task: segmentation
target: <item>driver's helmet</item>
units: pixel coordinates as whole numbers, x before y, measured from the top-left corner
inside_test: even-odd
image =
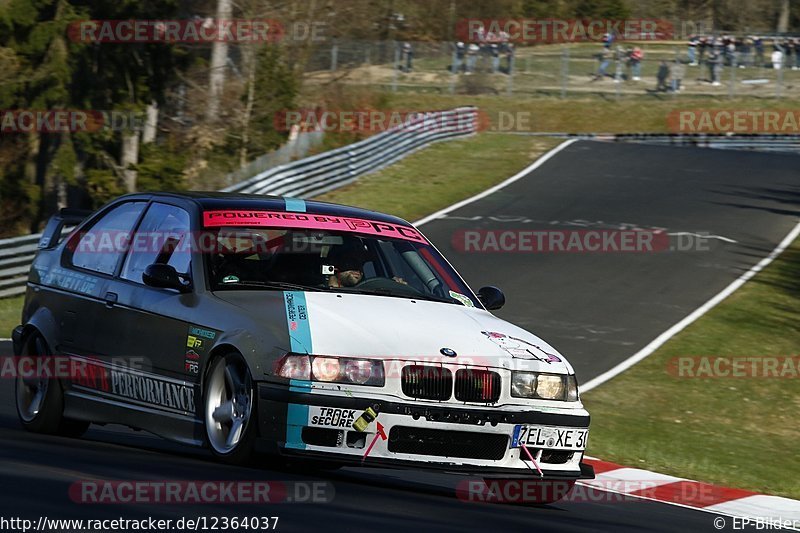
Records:
[[[327,256],[327,260],[340,272],[356,270],[363,271],[364,265],[368,260],[368,253],[363,243],[358,237],[348,236],[344,236],[342,244],[336,245],[332,247]]]

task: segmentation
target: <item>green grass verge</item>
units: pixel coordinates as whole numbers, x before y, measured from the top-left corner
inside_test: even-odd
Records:
[[[391,98],[389,104],[394,109],[447,109],[462,105],[475,105],[487,116],[494,129],[503,128],[508,132],[629,133],[666,133],[670,131],[667,119],[669,114],[676,110],[687,110],[744,109],[749,110],[794,109],[800,107],[800,98],[788,98],[778,101],[752,97],[714,100],[704,97],[639,96],[618,100],[591,95],[561,99],[557,97],[477,96],[398,93]],[[517,121],[509,131],[508,116],[529,116],[529,121],[521,127]],[[501,117],[507,121],[500,126]]]
[[[24,296],[0,299],[0,338],[7,338],[11,336],[11,332],[13,328],[20,324],[21,312],[24,300]]]
[[[482,134],[469,138],[439,143],[396,163],[381,171],[361,178],[353,184],[320,196],[317,200],[346,204],[388,213],[413,221],[482,191],[520,171],[544,152],[559,144],[562,140],[497,134]]]
[[[609,461],[708,482],[800,499],[800,463],[794,456],[800,433],[800,376],[796,374],[797,363],[785,370],[778,367],[784,377],[724,377],[714,378],[678,377],[666,370],[673,358],[702,356],[749,357],[799,356],[800,352],[800,283],[800,244],[800,239],[770,266],[707,314],[691,325],[646,359],[616,378],[583,396],[583,401],[593,417],[588,453]]]

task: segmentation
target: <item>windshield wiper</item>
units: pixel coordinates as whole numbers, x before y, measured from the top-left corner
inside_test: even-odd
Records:
[[[218,284],[218,289],[230,286],[251,287],[282,290],[311,291],[325,291],[329,290],[328,288],[319,286],[310,286],[279,281],[237,281],[233,282],[223,283]]]
[[[366,295],[387,296],[408,299],[422,300],[453,304],[459,303],[456,299],[442,298],[421,294],[415,295],[405,292],[396,292],[389,289],[380,289],[360,290],[356,287],[352,288],[338,288],[341,289],[345,289],[341,292],[347,292]]]

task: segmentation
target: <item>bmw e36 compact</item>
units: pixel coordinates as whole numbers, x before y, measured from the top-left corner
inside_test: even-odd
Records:
[[[215,193],[153,193],[121,196],[89,216],[65,210],[49,220],[30,271],[21,325],[13,331],[15,354],[32,358],[61,357],[72,362],[70,374],[56,378],[18,377],[15,404],[23,427],[35,432],[81,435],[90,424],[121,424],[191,445],[206,446],[221,460],[240,464],[256,454],[322,461],[335,465],[358,464],[395,467],[423,467],[484,475],[517,474],[558,481],[592,477],[591,467],[582,464],[590,419],[580,400],[574,370],[562,355],[540,338],[493,315],[506,299],[499,289],[487,286],[475,293],[418,229],[397,217],[356,208],[291,198]]]

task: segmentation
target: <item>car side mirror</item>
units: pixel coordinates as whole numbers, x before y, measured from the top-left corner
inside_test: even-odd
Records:
[[[489,310],[496,310],[502,308],[505,303],[505,295],[499,288],[492,286],[487,286],[482,288],[478,292],[478,297],[482,304]]]
[[[143,273],[142,277],[145,284],[152,287],[174,289],[182,293],[191,292],[191,284],[182,282],[181,276],[172,265],[160,263],[155,263],[146,267]]]

